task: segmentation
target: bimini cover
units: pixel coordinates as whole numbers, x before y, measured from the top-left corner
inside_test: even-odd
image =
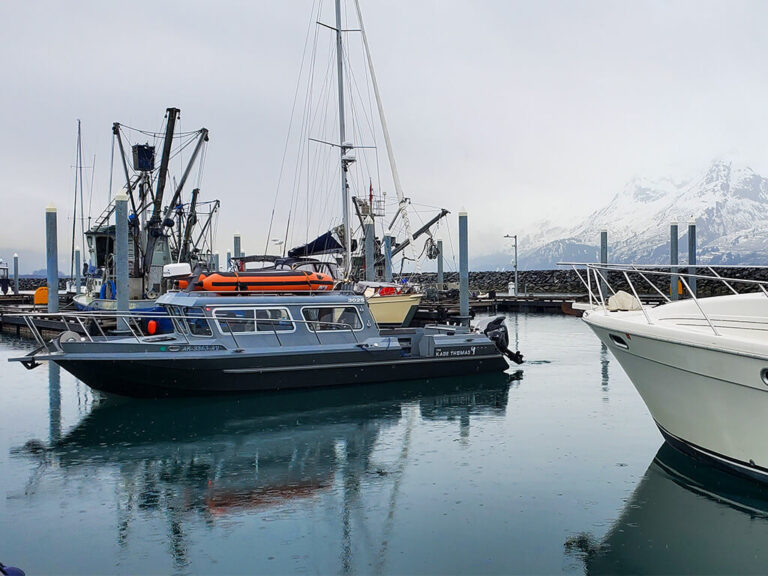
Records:
[[[336,253],[344,251],[343,228],[340,226],[322,235],[305,245],[294,248],[288,251],[288,257],[295,258],[317,255]],[[352,248],[355,249],[354,242]]]
[[[624,291],[620,290],[608,299],[608,311],[634,311],[642,309],[640,302],[632,295]]]

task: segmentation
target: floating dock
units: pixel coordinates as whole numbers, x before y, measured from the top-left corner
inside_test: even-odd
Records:
[[[561,314],[581,316],[582,311],[573,308],[573,302],[588,300],[588,294],[544,293],[534,293],[517,296],[504,294],[485,297],[470,298],[469,303],[470,316],[478,313],[493,314],[500,312],[515,312]],[[413,318],[414,324],[421,324],[429,322],[437,322],[452,321],[461,317],[459,301],[452,300],[423,301]]]

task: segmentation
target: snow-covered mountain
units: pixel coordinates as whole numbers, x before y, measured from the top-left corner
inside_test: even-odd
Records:
[[[660,264],[669,262],[669,228],[672,221],[679,221],[679,262],[687,262],[687,230],[689,221],[695,221],[697,226],[697,258],[699,263],[728,264],[768,264],[768,180],[745,165],[732,161],[715,161],[700,177],[688,180],[634,178],[604,207],[593,213],[583,221],[553,236],[551,224],[542,225],[539,232],[520,239],[520,267],[531,269],[555,268],[558,261],[596,261],[599,257],[600,230],[608,230],[609,261]]]

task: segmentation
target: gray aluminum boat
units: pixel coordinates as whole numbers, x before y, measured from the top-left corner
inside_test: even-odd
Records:
[[[417,329],[379,329],[363,296],[347,293],[292,295],[277,294],[238,296],[178,292],[161,296],[156,303],[166,310],[163,317],[132,313],[117,317],[123,333],[111,333],[105,329],[105,318],[115,320],[115,314],[75,312],[55,315],[78,331],[67,331],[50,341],[45,341],[35,327],[34,316],[25,315],[28,325],[41,346],[26,356],[11,359],[32,369],[42,361],[53,361],[97,391],[135,397],[189,396],[317,387],[439,377],[505,371],[508,367],[504,354],[513,359],[520,357],[507,350],[508,338],[502,317],[495,319],[483,333],[461,326],[429,326]]]

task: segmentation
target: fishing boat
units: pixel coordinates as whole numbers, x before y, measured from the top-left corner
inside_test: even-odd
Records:
[[[418,292],[411,292],[404,290],[404,286],[393,283],[377,282],[357,282],[354,288],[355,292],[364,295],[367,300],[373,315],[379,325],[388,326],[408,326],[415,313],[422,299],[422,294]]]
[[[35,328],[34,314],[22,314],[40,346],[25,356],[11,359],[31,369],[46,360],[57,364],[97,391],[132,397],[190,396],[323,387],[498,372],[508,369],[504,356],[515,356],[508,349],[508,335],[501,316],[480,332],[464,326],[429,326],[417,329],[379,329],[363,296],[348,292],[224,296],[201,292],[169,292],[156,300],[163,316],[174,324],[169,332],[151,335],[141,327],[154,321],[137,312],[118,315],[118,333],[110,333],[103,327],[115,316],[83,312],[67,312],[56,315],[66,324],[83,328],[84,336],[70,330],[47,342]]]
[[[113,147],[119,150],[118,157],[125,180],[123,191],[129,198],[129,305],[131,310],[149,312],[156,309],[155,300],[170,287],[163,277],[164,266],[183,263],[213,271],[216,265],[213,250],[215,222],[220,204],[218,200],[200,201],[200,169],[196,186],[185,199],[185,188],[193,167],[202,163],[209,132],[204,128],[190,132],[181,132],[176,129],[181,110],[169,107],[166,112],[165,129],[161,134],[133,129],[118,123],[113,124]],[[84,294],[76,294],[73,300],[77,310],[115,311],[117,307],[114,256],[115,234],[114,215],[116,201],[112,198],[102,213],[84,233],[88,259]],[[178,180],[170,172],[170,160],[186,148],[193,149]],[[144,138],[151,138],[161,146],[160,162],[156,165],[156,145],[138,142]],[[173,181],[173,194],[169,200],[165,191]]]
[[[710,269],[710,274],[659,271],[650,267],[596,264],[586,266],[587,276],[582,278],[591,295],[592,305],[582,318],[615,356],[640,394],[664,438],[673,446],[722,468],[766,482],[768,478],[768,443],[763,436],[768,408],[768,342],[765,337],[768,327],[768,282],[724,277]],[[727,295],[698,298],[695,285],[704,281],[720,286]],[[675,286],[679,282],[687,299],[672,300],[658,285]],[[664,302],[660,305],[644,304],[641,292]],[[734,286],[744,286],[756,292],[740,294]],[[619,289],[618,280],[622,280],[627,291]]]

